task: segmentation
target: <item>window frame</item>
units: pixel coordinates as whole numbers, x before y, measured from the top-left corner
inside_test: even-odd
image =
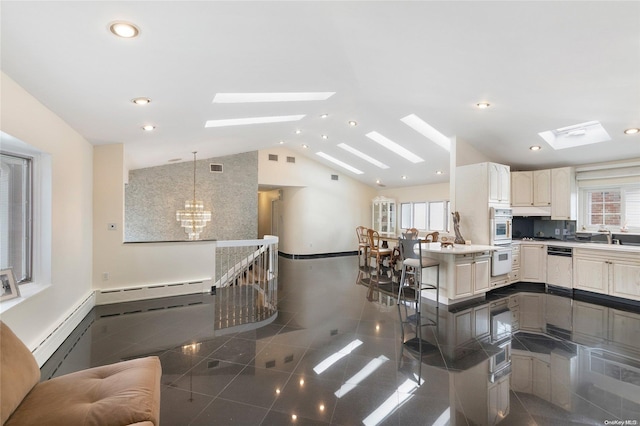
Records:
[[[626,210],[627,197],[626,193],[631,190],[636,191],[640,190],[640,184],[620,183],[622,184],[600,184],[584,185],[580,187],[578,195],[579,201],[579,205],[578,226],[585,231],[596,231],[602,227],[601,224],[591,224],[591,212],[590,193],[595,192],[620,191],[620,225],[604,225],[604,228],[618,233],[622,228],[626,226],[626,232],[635,233],[640,233],[640,225],[630,227],[627,223],[627,214]]]
[[[400,206],[399,211],[400,215],[399,228],[402,229],[417,228],[419,231],[430,232],[436,231],[441,232],[449,232],[449,221],[448,219],[450,207],[450,202],[447,200],[430,200],[428,201],[407,201],[398,203]],[[431,225],[431,205],[437,203],[443,203],[443,218],[442,218],[445,229],[433,229]],[[426,224],[426,228],[421,228],[414,226],[416,222],[415,219],[415,205],[425,205],[425,214],[424,223]],[[409,212],[408,225],[405,221],[405,206],[408,206]]]
[[[19,272],[14,270],[17,285],[33,282],[34,276],[34,195],[35,190],[34,185],[34,167],[35,161],[34,157],[29,155],[6,150],[0,150],[0,156],[13,158],[26,161],[26,182],[21,182],[21,187],[24,183],[25,188],[22,188],[23,193],[23,197],[27,205],[22,219],[24,224],[23,231],[19,236],[26,241],[21,250],[24,257],[24,265]],[[6,264],[3,269],[11,266]]]

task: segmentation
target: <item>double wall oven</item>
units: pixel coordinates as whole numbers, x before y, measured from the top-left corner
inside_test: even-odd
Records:
[[[511,272],[512,266],[512,213],[511,209],[490,207],[490,227],[491,237],[490,239],[491,245],[500,247],[493,252],[492,261],[491,276],[497,276],[507,274]]]

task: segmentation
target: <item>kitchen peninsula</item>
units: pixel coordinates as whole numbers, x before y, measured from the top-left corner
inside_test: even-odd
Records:
[[[491,252],[497,249],[497,247],[488,245],[463,245],[457,244],[451,247],[442,247],[441,242],[422,244],[423,256],[440,260],[440,275],[439,279],[440,291],[440,303],[451,304],[482,295],[488,291],[490,286]],[[423,280],[433,284],[436,280],[434,267],[423,272]],[[435,295],[430,292],[423,292],[424,297],[435,299]]]

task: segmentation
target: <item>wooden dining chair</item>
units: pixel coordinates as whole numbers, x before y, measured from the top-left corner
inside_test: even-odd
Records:
[[[378,232],[372,229],[368,229],[369,245],[368,249],[369,251],[369,257],[376,257],[376,269],[379,274],[382,269],[382,265],[385,258],[390,258],[392,253],[392,248],[383,248],[380,240],[380,236]]]
[[[356,231],[358,243],[358,257],[359,265],[361,264],[360,257],[362,254],[364,257],[364,265],[367,266],[368,264],[368,253],[369,245],[368,228],[364,226],[356,226]]]
[[[433,231],[435,232],[428,233],[425,235],[424,240],[427,242],[438,242],[439,232],[437,231]]]

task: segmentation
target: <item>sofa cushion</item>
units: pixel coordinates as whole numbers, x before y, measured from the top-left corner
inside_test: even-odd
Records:
[[[23,399],[40,380],[40,370],[34,357],[31,352],[13,332],[10,328],[0,320],[0,420],[2,425],[9,417],[19,405]]]
[[[74,426],[91,425],[127,425],[148,422],[157,426],[159,418],[161,366],[158,358],[154,356],[126,361],[114,364],[87,369],[55,378],[36,385],[9,419],[5,426],[22,425]]]

